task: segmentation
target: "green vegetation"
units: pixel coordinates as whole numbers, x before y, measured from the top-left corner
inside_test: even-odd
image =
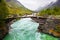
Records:
[[[0,5],[0,19],[3,19],[7,17],[9,13],[7,6],[4,0],[1,0]]]
[[[27,14],[31,14],[33,12],[29,10],[20,5],[19,5],[13,1],[11,2],[12,1],[8,2],[7,1],[7,5],[9,10],[10,15],[19,14],[21,16]]]
[[[1,3],[1,0],[0,1]]]
[[[0,25],[2,25],[4,24],[5,21],[2,19],[8,18],[6,17],[10,14],[9,13],[5,0],[0,0]],[[3,23],[3,24],[2,24],[2,23]]]
[[[19,14],[21,16],[27,14],[31,14],[31,11],[22,7],[18,8],[16,8],[10,7],[8,6],[9,11],[11,15],[14,14]]]
[[[50,15],[60,15],[60,7],[55,6],[55,7],[50,8],[42,10],[41,12],[40,10],[39,16]]]
[[[58,25],[55,27],[57,32],[60,32],[60,25]]]

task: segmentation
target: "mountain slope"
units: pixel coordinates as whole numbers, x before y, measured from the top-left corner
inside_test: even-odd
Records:
[[[11,14],[16,14],[25,15],[27,12],[27,14],[31,14],[33,12],[27,9],[23,6],[22,7],[21,3],[16,0],[6,0],[9,10]]]

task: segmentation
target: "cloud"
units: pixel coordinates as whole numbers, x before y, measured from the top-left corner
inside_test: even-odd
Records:
[[[50,5],[52,1],[53,4],[54,3],[58,0],[18,0],[23,6],[33,11],[37,11],[38,10],[39,11],[38,7],[39,9],[40,7],[40,10],[48,5]]]

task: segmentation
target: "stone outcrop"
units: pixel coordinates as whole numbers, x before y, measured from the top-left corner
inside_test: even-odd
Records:
[[[4,26],[0,26],[0,38],[1,40],[5,37],[4,36],[8,34],[9,30],[8,26],[6,25],[2,25]]]
[[[9,19],[5,19],[5,23],[2,25],[0,25],[0,39],[2,40],[9,32],[10,26],[14,21],[13,22],[14,18],[13,19],[11,18],[7,18]]]
[[[44,18],[41,19],[40,18],[38,22],[39,24],[38,31],[44,33],[52,35],[56,37],[60,37],[60,19],[54,19],[50,18],[52,19],[48,18],[44,20]]]

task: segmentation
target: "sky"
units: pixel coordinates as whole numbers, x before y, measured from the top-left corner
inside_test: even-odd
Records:
[[[52,4],[56,2],[58,0],[18,0],[22,5],[30,10],[34,11],[38,11],[45,7],[46,7],[52,3]]]

